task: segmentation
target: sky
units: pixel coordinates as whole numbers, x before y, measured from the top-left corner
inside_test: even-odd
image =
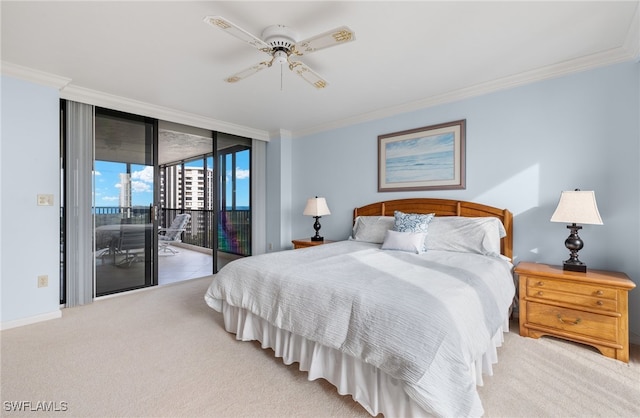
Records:
[[[120,183],[119,173],[126,173],[126,163],[95,161],[94,178],[94,198],[96,207],[119,207]],[[131,164],[132,206],[149,206],[153,201],[153,167]],[[250,182],[249,173],[249,151],[237,153],[236,181],[237,206],[249,206],[249,188]],[[189,167],[203,167],[202,160],[185,163]],[[231,202],[230,189],[227,193],[227,201]],[[231,172],[226,172],[227,178],[231,178]]]

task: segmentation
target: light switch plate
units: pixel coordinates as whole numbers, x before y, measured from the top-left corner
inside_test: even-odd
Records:
[[[37,197],[37,202],[38,206],[53,206],[53,201],[54,199],[52,194],[38,194]]]

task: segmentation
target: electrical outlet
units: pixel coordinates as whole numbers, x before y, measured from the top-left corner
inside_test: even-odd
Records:
[[[48,275],[39,275],[38,278],[38,287],[40,288],[49,286],[48,285]]]

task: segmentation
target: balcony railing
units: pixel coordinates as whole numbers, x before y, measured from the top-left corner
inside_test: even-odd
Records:
[[[218,231],[217,250],[233,254],[246,256],[251,255],[251,237],[250,210],[226,210],[218,213]],[[168,226],[176,215],[180,213],[191,213],[191,219],[183,236],[182,241],[189,244],[214,249],[213,229],[215,212],[212,210],[178,209],[163,208],[160,212],[159,224]]]
[[[217,244],[217,250],[228,253],[245,256],[251,255],[251,233],[250,210],[226,210],[218,213]],[[162,227],[168,227],[176,216],[181,213],[190,213],[191,218],[182,237],[182,242],[189,244],[211,249],[215,249],[213,229],[215,212],[211,210],[161,208],[158,215],[158,225]],[[150,218],[150,208],[142,207],[127,208],[119,207],[95,207],[94,211],[96,227],[111,224],[120,224],[125,217],[129,223],[148,223]]]

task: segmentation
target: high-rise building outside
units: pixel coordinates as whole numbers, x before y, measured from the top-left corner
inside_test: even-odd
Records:
[[[209,168],[205,169],[202,167],[185,167],[183,175],[182,166],[177,165],[167,167],[161,171],[160,188],[160,204],[163,208],[205,210],[214,208],[214,196],[213,189],[214,185],[213,170]],[[205,187],[209,189],[205,192]]]
[[[129,208],[132,206],[131,183],[131,175],[128,173],[120,173],[119,175],[120,183],[119,206],[125,208]]]

